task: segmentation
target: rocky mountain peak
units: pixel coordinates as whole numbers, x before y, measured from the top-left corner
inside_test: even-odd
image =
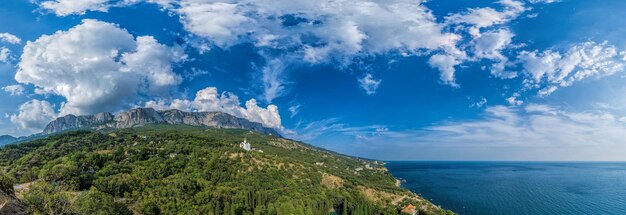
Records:
[[[180,124],[196,126],[208,126],[220,128],[232,128],[245,129],[271,135],[280,136],[280,134],[271,128],[265,127],[260,123],[237,117],[221,112],[186,112],[178,110],[157,111],[151,108],[137,108],[115,114],[106,112],[93,115],[80,116],[70,115],[58,118],[47,125],[43,132],[45,134],[50,134],[69,130],[82,129],[126,128],[136,127],[148,124]]]

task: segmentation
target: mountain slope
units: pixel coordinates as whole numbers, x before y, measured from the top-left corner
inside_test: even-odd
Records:
[[[60,134],[29,142],[8,146],[0,150],[0,172],[29,185],[28,189],[20,191],[21,200],[33,211],[48,211],[84,214],[94,213],[95,208],[110,214],[328,214],[330,210],[340,214],[398,214],[402,207],[409,204],[417,205],[425,214],[446,214],[451,212],[443,210],[409,191],[396,186],[396,181],[380,162],[359,159],[338,154],[293,141],[240,129],[222,129],[176,125],[150,125],[142,127],[98,132],[88,131],[78,131]],[[239,144],[245,137],[256,150],[246,151],[240,148]]]
[[[10,144],[16,142],[17,140],[17,138],[12,136],[7,135],[3,135],[1,136],[0,137],[0,147],[6,145],[6,144]]]
[[[43,131],[43,134],[51,134],[69,130],[86,129],[125,128],[129,128],[141,126],[149,124],[179,124],[197,126],[208,126],[220,128],[234,128],[245,129],[276,136],[281,136],[274,129],[265,127],[260,123],[256,122],[252,122],[246,119],[240,118],[221,112],[184,112],[179,110],[157,111],[151,108],[138,108],[124,112],[113,114],[106,112],[93,115],[80,116],[70,115],[58,118],[47,125]]]

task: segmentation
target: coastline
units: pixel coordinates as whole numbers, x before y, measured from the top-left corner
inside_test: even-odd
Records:
[[[504,214],[511,215],[544,214],[552,215],[565,214],[593,214],[598,211],[603,211],[609,214],[618,214],[622,211],[626,211],[626,202],[620,201],[621,197],[626,196],[626,181],[622,181],[626,174],[626,163],[622,162],[457,162],[390,162],[387,167],[394,177],[405,179],[402,187],[417,193],[435,204],[462,214]]]
[[[391,204],[400,207],[405,207],[409,205],[413,205],[418,206],[417,208],[416,214],[426,213],[427,214],[445,214],[447,215],[458,214],[457,212],[452,210],[448,208],[443,208],[442,206],[435,204],[429,200],[422,196],[418,194],[412,190],[402,186],[406,181],[405,179],[397,177],[396,175],[392,174],[388,167],[386,166],[390,163],[388,161],[384,161],[382,166],[385,166],[385,171],[393,177],[394,181],[394,186],[404,191],[403,195],[398,197],[391,202]]]

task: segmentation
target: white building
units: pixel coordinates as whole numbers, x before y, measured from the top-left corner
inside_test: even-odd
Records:
[[[250,151],[251,149],[251,145],[244,137],[244,141],[240,143],[240,147],[247,151]]]

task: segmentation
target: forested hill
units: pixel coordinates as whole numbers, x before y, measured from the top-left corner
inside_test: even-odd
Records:
[[[151,125],[138,128],[96,131],[76,131],[53,135],[45,138],[15,145],[9,145],[0,150],[0,195],[0,202],[14,202],[14,210],[38,214],[282,214],[399,214],[401,209],[410,204],[415,205],[423,214],[447,214],[452,212],[443,210],[407,190],[397,187],[396,181],[379,162],[354,158],[319,149],[302,143],[240,129],[222,129],[176,125]],[[253,150],[247,152],[238,145],[245,139],[252,144]]]

